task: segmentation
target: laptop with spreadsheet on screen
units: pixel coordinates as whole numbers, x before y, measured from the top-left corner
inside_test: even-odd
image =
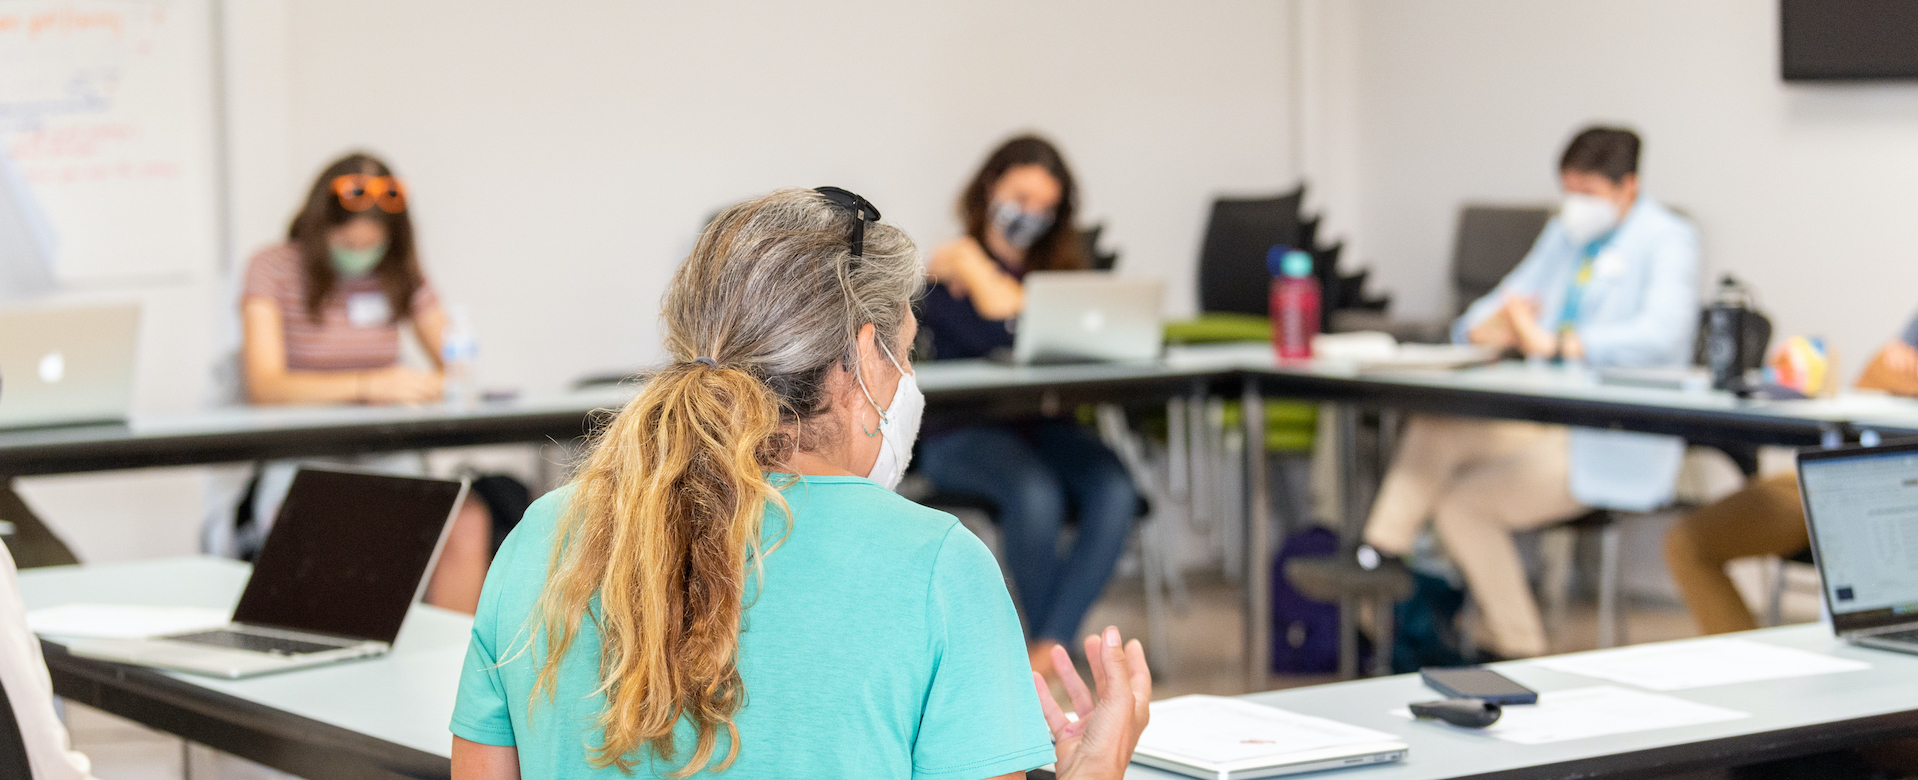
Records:
[[[1801,452],[1798,462],[1802,499],[1825,603],[1836,634],[1850,643],[1918,654],[1918,444],[1854,448]]]
[[[400,631],[410,606],[418,599],[454,515],[467,492],[468,482],[303,468],[296,475],[228,625],[217,629],[141,639],[87,639],[68,642],[68,650],[76,656],[166,668],[233,679],[386,654]]]

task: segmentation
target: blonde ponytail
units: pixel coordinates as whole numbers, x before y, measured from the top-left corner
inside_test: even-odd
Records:
[[[830,409],[825,393],[832,370],[854,365],[853,336],[867,323],[889,344],[900,334],[923,279],[914,247],[901,231],[880,222],[866,227],[863,256],[851,257],[847,241],[852,215],[811,191],[784,190],[729,208],[712,221],[666,292],[662,315],[666,348],[676,362],[649,377],[639,394],[599,434],[558,525],[549,576],[535,607],[525,650],[545,639],[529,707],[556,696],[560,667],[588,618],[599,632],[600,744],[590,748],[592,765],[630,771],[648,749],[658,760],[675,761],[674,728],[684,719],[697,734],[693,752],[670,777],[725,769],[740,755],[741,737],[735,719],[747,696],[737,664],[746,579],[768,551],[761,530],[769,507],[786,515],[786,533],[794,533],[790,511],[770,476],[794,450],[812,450],[817,442],[808,425]],[[725,757],[713,762],[721,729],[729,738]]]
[[[673,730],[683,716],[697,727],[697,741],[691,757],[673,776],[686,777],[712,761],[719,727],[728,730],[729,751],[714,769],[725,769],[738,754],[738,734],[731,720],[745,696],[735,659],[748,559],[760,554],[762,518],[768,504],[785,505],[766,473],[774,469],[780,437],[778,401],[764,385],[742,371],[685,363],[652,377],[638,396],[610,423],[579,476],[569,509],[561,519],[550,579],[537,607],[549,645],[534,688],[534,698],[554,693],[560,661],[571,647],[594,595],[607,594],[592,617],[600,634],[604,742],[592,750],[593,765],[631,771],[635,749],[644,744],[663,760],[675,760]]]

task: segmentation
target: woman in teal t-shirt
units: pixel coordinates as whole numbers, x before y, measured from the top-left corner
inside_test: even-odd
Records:
[[[908,306],[923,278],[912,242],[862,198],[837,188],[780,191],[730,208],[713,220],[673,279],[662,313],[666,349],[674,358],[605,429],[575,483],[537,502],[499,552],[485,582],[453,719],[455,779],[721,775],[728,778],[910,777],[961,780],[1015,776],[1057,760],[1062,779],[1119,778],[1145,721],[1151,683],[1137,641],[1121,649],[1115,629],[1086,641],[1101,686],[1096,700],[1056,652],[1081,719],[1070,724],[1028,669],[1018,620],[994,559],[953,517],[910,503],[889,491],[905,468],[923,404],[905,355],[916,328]]]

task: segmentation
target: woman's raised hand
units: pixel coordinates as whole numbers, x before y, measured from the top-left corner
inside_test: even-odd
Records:
[[[1071,700],[1078,719],[1074,721],[1066,718],[1041,674],[1033,673],[1044,715],[1055,742],[1057,777],[1061,780],[1117,780],[1124,775],[1134,749],[1148,721],[1152,682],[1141,643],[1136,639],[1124,644],[1116,627],[1107,627],[1103,634],[1086,637],[1085,650],[1097,689],[1096,694],[1082,680],[1063,647],[1054,646],[1052,653],[1055,669]]]

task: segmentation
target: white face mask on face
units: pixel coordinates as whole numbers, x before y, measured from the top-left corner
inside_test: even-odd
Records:
[[[1565,196],[1559,216],[1561,224],[1570,240],[1581,247],[1610,231],[1618,224],[1619,216],[1616,206],[1604,198],[1582,193],[1571,193]]]
[[[868,477],[890,490],[898,486],[910,461],[913,445],[920,429],[925,403],[924,395],[917,386],[915,375],[905,370],[888,349],[881,345],[888,358],[901,373],[890,407],[880,408],[861,378],[857,380],[868,401],[880,415],[879,431],[866,430],[867,436],[883,436],[880,450]]]

